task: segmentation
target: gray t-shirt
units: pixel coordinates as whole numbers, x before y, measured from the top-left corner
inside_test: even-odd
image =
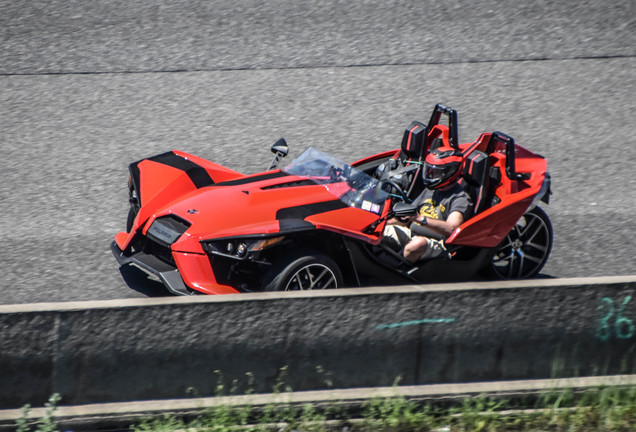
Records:
[[[452,188],[444,190],[438,189],[431,190],[426,188],[413,202],[419,207],[419,214],[435,219],[446,220],[451,213],[458,210],[463,216],[465,221],[473,215],[473,204],[469,195],[459,184],[455,184]]]

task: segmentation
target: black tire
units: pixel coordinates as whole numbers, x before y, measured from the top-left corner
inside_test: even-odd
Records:
[[[486,276],[502,279],[520,279],[531,278],[537,275],[546,263],[551,251],[553,240],[553,229],[549,218],[545,211],[538,206],[524,215],[497,248],[485,272]]]
[[[330,258],[320,253],[313,251],[300,251],[282,258],[272,266],[263,279],[263,291],[288,291],[314,289],[334,289],[342,286],[343,282],[342,274],[337,264]]]

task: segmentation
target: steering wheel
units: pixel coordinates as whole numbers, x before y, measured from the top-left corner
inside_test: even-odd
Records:
[[[397,190],[398,194],[399,194],[401,199],[405,202],[409,200],[407,195],[402,188],[402,187],[395,182],[391,180],[384,180],[381,182],[390,185],[393,189]]]
[[[403,202],[407,202],[408,201],[408,197],[407,195],[402,188],[402,187],[395,182],[391,180],[383,180],[382,182],[387,184],[391,186],[393,189],[397,190],[398,193]],[[407,223],[410,219],[407,217],[400,217],[396,216],[395,218],[399,221],[403,223]]]

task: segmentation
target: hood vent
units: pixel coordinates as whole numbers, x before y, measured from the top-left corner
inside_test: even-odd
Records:
[[[305,186],[316,185],[317,183],[313,181],[308,179],[303,179],[305,180],[300,180],[279,184],[262,187],[261,190],[266,190],[284,188],[292,187]]]

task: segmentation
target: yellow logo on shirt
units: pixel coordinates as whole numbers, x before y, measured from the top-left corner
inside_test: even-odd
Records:
[[[443,214],[446,210],[445,206],[440,203],[439,204],[433,201],[433,199],[429,198],[424,201],[421,206],[419,210],[420,215],[435,219],[439,219],[439,215]]]

